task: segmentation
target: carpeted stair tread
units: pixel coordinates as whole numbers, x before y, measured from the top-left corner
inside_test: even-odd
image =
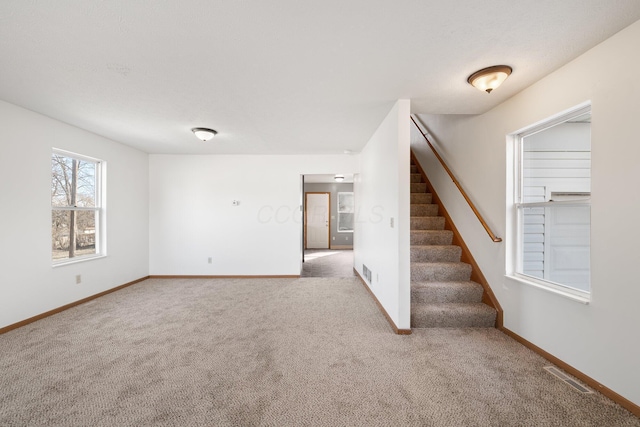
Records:
[[[434,216],[438,216],[438,204],[410,204],[410,217]]]
[[[461,254],[462,252],[461,247],[452,245],[413,245],[410,249],[410,262],[455,262],[460,261]]]
[[[495,327],[496,311],[491,307],[482,303],[451,303],[429,304],[411,303],[411,326],[415,328],[454,328],[477,327]]]
[[[410,245],[448,245],[452,243],[453,236],[453,232],[450,230],[412,230],[410,233]]]
[[[471,270],[472,270],[471,265],[461,262],[413,262],[411,265],[411,281],[465,281],[470,280]]]
[[[428,204],[432,203],[432,194],[430,193],[411,193],[410,196],[410,203],[413,204]]]
[[[445,218],[440,216],[433,216],[429,217],[410,217],[410,230],[443,230],[445,223]]]
[[[481,285],[472,281],[452,281],[448,282],[411,282],[411,301],[414,303],[477,303],[482,301],[483,289]]]
[[[410,192],[413,193],[422,193],[426,192],[427,186],[427,184],[425,183],[410,183]]]
[[[410,173],[419,173],[417,166],[413,165],[411,165],[410,168]]]
[[[417,173],[411,173],[410,176],[410,182],[413,183],[420,183],[422,182],[422,178],[421,174]]]

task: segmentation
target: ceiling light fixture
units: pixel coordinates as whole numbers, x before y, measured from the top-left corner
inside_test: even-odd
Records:
[[[480,90],[489,93],[501,85],[512,72],[512,68],[505,65],[499,65],[497,66],[493,66],[479,70],[468,77],[468,83]]]
[[[203,141],[207,141],[213,138],[218,132],[212,129],[206,128],[197,127],[191,129],[197,138]]]
[[[341,182],[345,180],[344,175],[336,175],[335,174],[334,179],[336,182]]]

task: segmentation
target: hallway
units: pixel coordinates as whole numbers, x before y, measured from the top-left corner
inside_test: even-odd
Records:
[[[353,269],[353,250],[325,250],[311,249],[305,251],[305,260],[301,277],[351,277],[355,276]]]

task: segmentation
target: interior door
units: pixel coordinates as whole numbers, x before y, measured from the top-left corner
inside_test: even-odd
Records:
[[[306,249],[329,249],[329,234],[330,226],[329,222],[330,202],[330,193],[305,193],[305,199],[306,213],[305,217],[306,233]]]

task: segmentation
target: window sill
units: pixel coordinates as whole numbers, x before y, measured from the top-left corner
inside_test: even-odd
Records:
[[[105,255],[101,254],[99,255],[87,256],[75,258],[71,260],[67,260],[58,262],[52,264],[52,268],[55,268],[72,264],[75,264],[83,262],[88,261],[104,258],[107,256]]]
[[[572,300],[587,305],[591,302],[590,294],[579,290],[573,290],[559,286],[557,286],[549,282],[534,280],[536,279],[516,274],[507,274],[506,277],[520,283],[540,289]]]

